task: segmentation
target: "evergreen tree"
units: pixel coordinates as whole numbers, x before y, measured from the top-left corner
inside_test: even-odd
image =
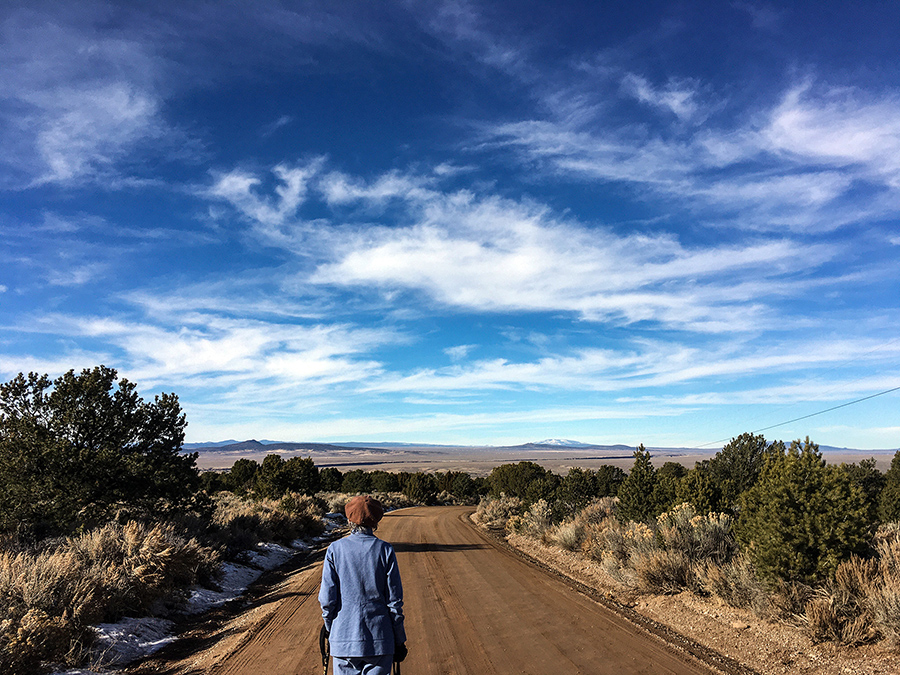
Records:
[[[879,517],[882,523],[893,522],[900,522],[900,451],[897,451],[892,460],[891,465],[884,477],[884,486],[879,496]]]
[[[495,467],[488,478],[492,495],[497,496],[503,495],[518,497],[529,504],[542,498],[547,499],[552,497],[557,485],[558,477],[534,462],[523,461],[516,464],[506,464]]]
[[[91,526],[109,518],[115,505],[126,505],[130,510],[156,513],[196,508],[200,481],[196,465],[196,453],[181,454],[186,422],[175,394],[162,394],[146,403],[127,379],[119,379],[114,369],[100,366],[77,373],[70,371],[51,382],[47,375],[21,374],[0,386],[0,530],[16,530],[37,535],[69,532],[81,526]]]
[[[559,499],[574,511],[579,510],[592,501],[597,495],[597,485],[594,472],[589,469],[575,467],[570,469],[566,476],[561,481],[557,493]]]
[[[631,470],[620,486],[618,493],[619,501],[618,512],[622,519],[640,522],[648,521],[657,515],[657,506],[653,500],[654,489],[656,485],[656,471],[651,462],[649,452],[641,444],[634,453],[635,460]]]
[[[224,474],[214,470],[210,470],[200,473],[200,488],[210,495],[229,489]]]
[[[343,475],[341,471],[335,467],[325,467],[319,471],[320,481],[320,489],[327,492],[338,492],[341,490],[343,481]]]
[[[594,473],[594,479],[596,487],[596,497],[616,496],[620,486],[627,474],[620,468],[616,466],[606,465],[601,465]]]
[[[226,489],[238,495],[246,495],[252,488],[258,471],[261,466],[256,461],[246,458],[241,458],[236,460],[229,471],[224,478]]]
[[[372,471],[369,475],[371,485],[373,490],[381,492],[398,492],[400,488],[398,478],[396,474],[385,471]]]
[[[478,493],[478,485],[467,472],[450,472],[454,474],[448,490],[454,497],[462,501],[468,502],[475,499]]]
[[[686,502],[692,505],[696,512],[703,515],[713,512],[721,511],[722,494],[717,484],[713,481],[705,467],[698,462],[687,474],[680,479],[676,491],[676,500],[680,503]]]
[[[407,497],[416,502],[424,504],[430,504],[434,503],[437,493],[437,485],[433,476],[427,473],[417,472],[408,475],[408,478],[403,482],[402,491]]]
[[[372,487],[370,479],[367,473],[360,469],[355,469],[344,474],[341,487],[341,491],[349,494],[366,493],[371,491]]]
[[[688,472],[685,466],[675,462],[665,462],[656,473],[656,482],[652,496],[652,500],[657,515],[672,508],[677,502],[677,491],[681,480]]]
[[[805,442],[794,441],[787,452],[768,453],[758,481],[743,494],[737,532],[761,574],[771,578],[812,583],[828,578],[842,561],[865,550],[869,535],[867,509],[863,492],[840,467],[827,466],[816,445],[807,438]]]
[[[850,480],[860,488],[865,498],[869,522],[874,525],[877,521],[879,516],[879,504],[880,496],[885,484],[885,475],[877,468],[875,457],[867,459],[863,459],[859,463],[843,464],[839,467],[847,473]]]
[[[288,488],[288,477],[284,468],[285,462],[279,454],[268,454],[263,460],[254,480],[254,492],[258,497],[275,499],[282,497]]]
[[[319,491],[321,483],[318,469],[311,458],[293,457],[285,461],[282,470],[285,475],[285,483],[288,490],[310,496]]]
[[[734,511],[739,503],[741,494],[752,486],[759,477],[768,449],[768,445],[764,436],[745,433],[730,441],[715,457],[702,463],[709,477],[721,492],[721,506],[723,510]],[[772,450],[776,452],[784,450],[784,446],[779,441]]]

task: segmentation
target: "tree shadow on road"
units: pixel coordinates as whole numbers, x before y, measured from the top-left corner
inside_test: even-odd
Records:
[[[490,549],[490,545],[480,544],[444,544],[429,542],[391,542],[396,552],[410,553],[429,552],[451,552],[475,550]]]

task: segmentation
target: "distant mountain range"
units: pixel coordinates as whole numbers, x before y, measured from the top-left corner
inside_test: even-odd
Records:
[[[277,450],[289,451],[330,452],[349,449],[366,450],[375,453],[387,452],[392,449],[415,448],[438,448],[489,447],[487,446],[453,446],[439,444],[396,442],[338,442],[334,443],[292,442],[253,439],[241,441],[231,439],[222,441],[185,443],[182,450],[189,451],[222,452]],[[522,449],[568,449],[579,450],[590,449],[630,453],[634,452],[635,446],[622,444],[608,445],[599,445],[567,439],[545,439],[545,440],[512,446],[491,446],[498,450],[512,451]],[[863,450],[821,445],[819,451],[830,454],[841,453],[865,455],[893,453],[898,450]],[[652,453],[671,452],[685,453],[698,452],[713,454],[722,448],[707,448],[700,450],[693,448],[661,448],[647,447]]]
[[[560,447],[576,448],[583,447],[593,447],[592,444],[566,439],[546,439],[546,440],[535,442],[528,445],[532,445]]]

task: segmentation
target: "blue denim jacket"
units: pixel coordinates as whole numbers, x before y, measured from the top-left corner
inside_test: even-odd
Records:
[[[404,626],[402,585],[393,546],[364,531],[353,533],[331,544],[326,552],[319,597],[332,655],[352,657],[394,654],[395,645],[406,641]]]

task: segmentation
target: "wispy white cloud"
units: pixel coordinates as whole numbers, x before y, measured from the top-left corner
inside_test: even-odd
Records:
[[[849,175],[859,178],[868,176],[894,189],[900,188],[900,93],[892,92],[879,96],[846,88],[826,88],[815,93],[811,82],[805,82],[787,91],[777,108],[772,110],[761,135],[774,152],[784,153],[797,162],[818,163],[848,170],[857,169]]]
[[[422,394],[457,391],[464,392],[510,389],[548,391],[555,390],[593,392],[679,391],[679,387],[687,385],[686,393],[617,398],[623,405],[633,401],[653,401],[683,407],[766,402],[783,404],[801,401],[838,399],[897,386],[900,381],[900,373],[887,371],[880,375],[861,377],[849,365],[870,367],[877,364],[890,366],[900,352],[900,346],[874,350],[872,340],[845,340],[838,338],[799,345],[792,343],[781,348],[752,346],[740,341],[706,349],[671,342],[637,341],[625,348],[605,350],[588,348],[573,351],[570,355],[551,355],[532,361],[514,362],[507,359],[484,360],[461,366],[422,369],[407,375],[388,374],[364,387],[373,391],[405,392]],[[796,372],[818,371],[823,368],[831,369],[831,380],[825,381],[816,376],[785,384],[782,379]],[[767,375],[775,378],[770,386],[758,387],[754,378]],[[722,390],[716,383],[724,380],[731,384]],[[694,393],[698,385],[709,388],[701,394]],[[746,381],[744,386],[733,387],[734,382]]]
[[[695,100],[696,88],[696,83],[671,80],[662,88],[654,87],[645,77],[632,73],[628,73],[623,78],[622,85],[625,92],[640,101],[654,107],[670,112],[680,119],[688,120],[694,117],[698,110],[698,105]]]
[[[107,345],[105,353],[84,357],[85,367],[99,363],[116,366],[128,377],[152,387],[162,384],[192,391],[203,386],[220,401],[243,397],[243,401],[277,401],[281,406],[292,405],[293,398],[307,399],[313,391],[324,392],[335,386],[351,384],[353,388],[382,375],[384,366],[368,354],[383,345],[400,343],[407,339],[392,330],[360,327],[344,324],[294,324],[246,319],[236,319],[214,314],[180,314],[173,311],[168,322],[137,321],[129,317],[47,314],[24,321],[16,328],[27,333],[64,336],[74,343],[86,340]],[[74,352],[66,357],[71,364],[75,356]],[[41,366],[57,373],[49,363]],[[16,357],[18,363],[29,360]]]
[[[542,206],[461,192],[444,194],[434,191],[417,193],[406,203],[413,224],[407,227],[371,227],[361,234],[347,232],[309,278],[314,283],[335,286],[375,287],[389,291],[403,289],[427,294],[441,304],[482,312],[539,311],[567,311],[591,320],[629,323],[651,321],[678,328],[703,331],[742,330],[763,320],[765,296],[789,292],[798,243],[787,239],[687,248],[670,235],[618,235],[607,229],[558,220]],[[804,258],[812,268],[827,262],[837,254],[837,249],[824,245],[805,245]],[[743,283],[751,283],[758,300],[748,305],[740,290]]]
[[[274,167],[271,172],[279,182],[274,189],[275,194],[273,198],[261,197],[255,189],[263,182],[259,177],[244,171],[237,170],[219,175],[214,184],[207,192],[209,197],[223,200],[231,204],[247,217],[268,228],[278,227],[294,216],[306,198],[309,180],[318,173],[325,159],[318,158],[303,166],[292,167],[282,164]]]
[[[111,175],[129,152],[151,140],[158,142],[169,131],[160,114],[161,101],[155,85],[160,64],[150,46],[137,40],[127,40],[105,34],[76,19],[78,12],[73,13],[71,23],[49,21],[44,13],[23,11],[7,13],[0,29],[0,66],[4,73],[4,86],[0,96],[0,118],[6,131],[0,134],[1,165],[6,168],[5,184],[9,187],[70,182]]]
[[[477,348],[477,345],[469,344],[465,344],[461,345],[458,345],[444,349],[444,353],[448,355],[452,360],[456,361],[464,359],[475,349]]]
[[[700,82],[676,79],[658,87],[642,75],[606,65],[599,69],[573,68],[557,87],[550,73],[535,90],[538,97],[535,113],[512,121],[484,122],[480,147],[493,150],[503,146],[519,154],[529,166],[540,165],[547,172],[585,180],[627,184],[640,194],[698,213],[705,220],[753,230],[768,231],[827,232],[864,219],[886,217],[900,207],[900,94],[894,90],[874,92],[829,86],[827,82],[804,80],[767,101],[761,97],[758,109],[727,115],[729,101],[717,97]],[[655,110],[670,112],[676,120],[672,123],[616,114],[613,103],[601,105],[591,91],[618,78],[622,92]],[[864,201],[854,196],[861,186],[871,193]],[[682,121],[707,120],[702,126],[684,126]]]

